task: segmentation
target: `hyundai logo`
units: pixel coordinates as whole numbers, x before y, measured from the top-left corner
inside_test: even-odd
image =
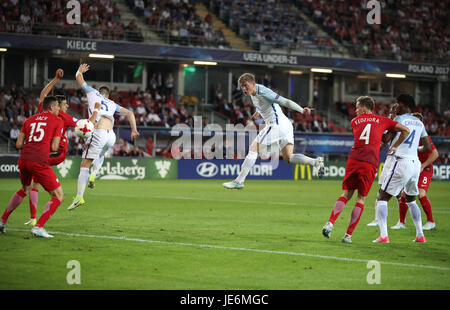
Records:
[[[196,170],[198,174],[199,175],[203,177],[209,178],[213,177],[217,174],[219,169],[218,168],[214,163],[208,162],[203,162],[197,166]]]

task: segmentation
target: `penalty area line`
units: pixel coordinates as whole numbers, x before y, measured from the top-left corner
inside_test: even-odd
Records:
[[[128,241],[153,244],[155,244],[185,246],[205,248],[226,250],[258,253],[267,254],[274,254],[294,256],[300,256],[314,258],[352,262],[368,263],[368,262],[373,260],[330,256],[297,252],[293,252],[269,250],[246,248],[215,245],[199,244],[193,243],[164,241],[135,238],[128,238],[125,236],[116,236],[98,235],[86,234],[72,233],[49,231],[50,234],[60,235],[72,237],[79,237],[103,239],[107,239]],[[441,270],[446,271],[450,271],[450,268],[438,266],[413,264],[380,261],[379,261],[378,262],[383,265],[387,265],[404,267]],[[16,228],[8,228],[8,230],[15,231],[25,231],[29,232],[29,230]]]

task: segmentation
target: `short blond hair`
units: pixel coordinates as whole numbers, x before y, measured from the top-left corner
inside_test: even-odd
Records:
[[[246,82],[255,82],[255,76],[253,74],[249,73],[243,73],[238,79],[238,83],[241,85]]]
[[[368,110],[373,111],[375,105],[375,101],[372,97],[366,96],[361,96],[356,99],[356,103],[360,102],[360,105],[365,106]]]

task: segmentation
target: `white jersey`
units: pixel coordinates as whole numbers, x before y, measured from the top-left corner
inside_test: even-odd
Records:
[[[428,136],[424,125],[419,119],[415,117],[410,114],[404,114],[397,116],[394,120],[400,123],[405,126],[410,130],[410,134],[408,137],[397,149],[395,156],[402,158],[409,159],[418,159],[417,150],[419,144],[420,138]],[[394,144],[398,139],[401,133],[397,133],[393,140],[392,144]]]
[[[273,123],[279,124],[279,123],[288,121],[290,123],[289,119],[285,116],[280,107],[278,103],[281,101],[286,101],[285,98],[277,94],[270,89],[260,84],[256,84],[257,90],[256,95],[250,96],[253,104],[255,107],[257,112],[261,115],[264,120],[266,124]]]
[[[94,110],[95,104],[97,102],[101,103],[101,107],[97,115],[96,121],[98,121],[102,116],[107,118],[111,120],[114,126],[114,114],[118,114],[121,108],[121,106],[117,104],[113,101],[107,98],[101,94],[95,89],[91,87],[85,82],[82,86],[82,88],[85,92],[88,100],[88,113],[90,118]]]

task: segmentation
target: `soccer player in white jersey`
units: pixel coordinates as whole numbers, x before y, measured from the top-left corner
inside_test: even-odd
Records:
[[[391,153],[386,155],[385,163],[384,163],[382,171],[378,178],[378,184],[381,186],[389,171],[394,164],[396,157]],[[394,132],[386,131],[383,136],[381,149],[384,149],[386,146],[391,147],[393,143],[392,144],[394,136],[393,137]],[[388,118],[395,119],[398,105],[397,103],[394,103],[390,109]],[[374,220],[366,225],[368,226],[378,226],[377,213],[377,200],[375,200],[375,211]]]
[[[68,208],[69,211],[86,203],[83,198],[86,185],[90,176],[89,170],[92,163],[94,176],[99,170],[103,163],[105,154],[112,148],[116,140],[116,136],[113,130],[114,118],[114,114],[126,116],[131,128],[131,139],[133,140],[139,136],[136,126],[136,122],[134,114],[129,110],[122,107],[109,99],[109,88],[106,86],[100,86],[98,91],[87,84],[82,75],[89,70],[89,65],[85,64],[81,64],[76,74],[76,79],[79,84],[87,95],[89,118],[95,110],[95,103],[100,102],[102,107],[98,110],[97,121],[95,125],[95,129],[91,137],[85,142],[78,181],[77,194],[72,203]]]
[[[398,196],[404,189],[407,204],[411,211],[412,219],[416,228],[416,238],[412,241],[419,242],[426,242],[422,227],[421,212],[416,202],[416,196],[419,194],[418,183],[421,167],[421,163],[418,157],[417,152],[419,141],[423,144],[425,150],[431,150],[431,146],[423,123],[417,118],[410,114],[415,107],[415,102],[411,95],[401,94],[397,99],[397,115],[394,120],[407,127],[410,131],[408,138],[399,146],[394,154],[395,160],[392,166],[387,172],[386,177],[381,185],[377,200],[377,218],[380,230],[380,236],[372,242],[390,243],[387,231],[388,200],[393,196]],[[393,144],[398,139],[398,135],[394,137]]]
[[[303,164],[308,164],[314,167],[313,174],[322,178],[324,174],[324,166],[323,157],[312,158],[308,157],[303,154],[293,154],[294,142],[293,128],[292,124],[282,111],[280,105],[301,113],[308,115],[312,112],[310,108],[303,108],[296,103],[277,94],[270,89],[260,84],[256,84],[254,75],[248,73],[244,73],[239,77],[238,82],[244,94],[251,97],[252,102],[256,109],[256,113],[251,117],[255,119],[262,117],[266,125],[259,133],[255,140],[251,144],[247,155],[241,167],[241,170],[236,179],[230,182],[223,183],[224,187],[230,189],[242,189],[244,186],[244,181],[254,165],[258,156],[260,150],[266,147],[276,145],[281,151],[283,159],[288,163]]]

